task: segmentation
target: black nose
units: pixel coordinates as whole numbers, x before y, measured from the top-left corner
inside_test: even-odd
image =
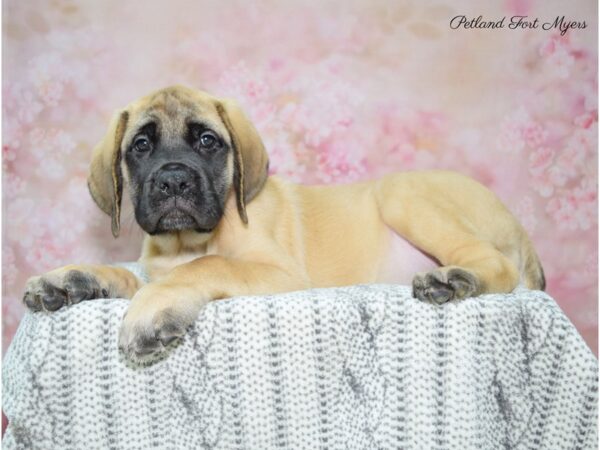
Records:
[[[171,197],[184,194],[191,190],[195,186],[194,173],[189,167],[179,163],[168,163],[160,168],[154,180],[154,187],[160,191],[163,195]]]

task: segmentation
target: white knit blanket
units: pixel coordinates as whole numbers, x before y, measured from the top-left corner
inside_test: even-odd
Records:
[[[435,307],[413,299],[407,286],[367,285],[332,289],[318,289],[264,297],[243,297],[215,302],[205,308],[187,337],[165,358],[145,368],[128,363],[117,350],[117,333],[127,302],[119,299],[88,301],[54,313],[26,314],[3,363],[3,407],[9,423],[2,448],[39,449],[317,449],[570,449],[597,448],[597,360],[553,300],[542,292],[521,290],[508,295],[490,295]]]

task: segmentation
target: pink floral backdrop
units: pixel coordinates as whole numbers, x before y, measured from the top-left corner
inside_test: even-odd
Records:
[[[511,0],[492,2],[462,1],[278,1],[268,0],[138,1],[4,0],[3,206],[2,283],[3,349],[7,347],[24,312],[20,299],[26,277],[69,263],[136,260],[142,236],[129,213],[124,216],[124,233],[117,241],[111,237],[109,220],[92,203],[85,184],[91,149],[104,133],[111,111],[152,90],[179,82],[238,99],[256,124],[270,152],[272,171],[303,183],[346,182],[378,176],[386,172],[431,168],[455,169],[481,180],[501,197],[531,233],[545,267],[549,290],[591,347],[597,353],[597,119],[597,3],[592,0],[557,1]],[[518,14],[552,21],[557,15],[586,23],[588,27],[561,32],[541,29],[451,30],[449,20],[457,14],[496,20]]]

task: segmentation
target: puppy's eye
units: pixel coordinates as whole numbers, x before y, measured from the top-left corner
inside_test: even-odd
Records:
[[[141,153],[151,150],[151,144],[148,138],[142,136],[135,139],[133,145],[134,150]]]
[[[205,149],[211,149],[217,144],[218,140],[214,133],[213,133],[209,131],[205,131],[200,135],[199,142],[200,146]]]

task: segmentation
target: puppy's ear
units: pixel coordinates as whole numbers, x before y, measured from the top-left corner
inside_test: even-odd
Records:
[[[120,165],[121,159],[121,145],[129,117],[127,110],[115,114],[112,119],[107,133],[100,143],[94,148],[88,181],[88,187],[92,197],[98,207],[112,218],[111,228],[114,237],[118,237],[120,229],[120,214],[123,185],[123,179]]]
[[[221,119],[229,133],[234,152],[234,187],[236,194],[237,208],[242,221],[247,224],[248,220],[245,206],[259,193],[267,179],[269,160],[262,141],[256,129],[237,104],[230,100],[224,100],[216,103],[217,110]]]

